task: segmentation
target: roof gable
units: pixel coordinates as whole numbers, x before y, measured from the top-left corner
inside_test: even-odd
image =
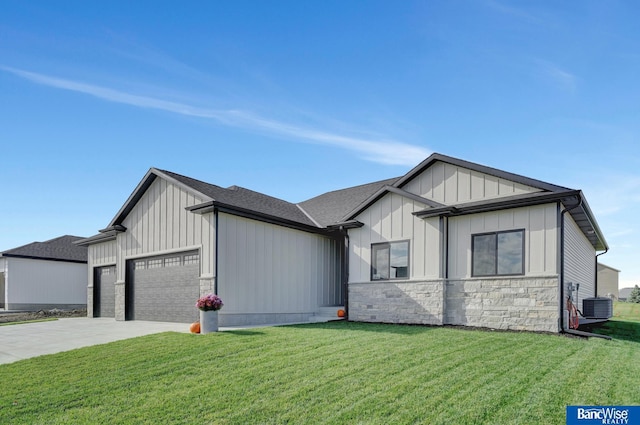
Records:
[[[80,263],[87,263],[87,248],[84,246],[80,246],[74,243],[85,238],[69,235],[65,235],[53,239],[42,242],[35,242],[12,249],[0,253],[1,256],[8,257],[25,258],[58,261],[64,261]]]
[[[312,227],[318,228],[317,224],[294,204],[277,198],[237,186],[225,188],[172,172],[155,168],[151,168],[137,186],[106,229],[101,230],[102,233],[109,233],[118,228],[151,186],[156,178],[162,178],[203,200],[203,203],[212,203],[230,210],[247,211],[259,213],[277,220],[282,220]]]
[[[552,184],[539,180],[475,163],[444,155],[436,153],[434,153],[411,170],[396,182],[396,187],[403,187],[437,162],[441,162],[498,178],[510,181],[526,186],[535,188],[539,190],[555,192],[571,190],[568,188]]]
[[[353,210],[349,211],[340,221],[352,220],[359,214],[389,192],[399,193],[399,189],[405,192],[399,194],[415,199],[416,196],[424,199],[424,204],[430,208],[439,208],[464,202],[479,201],[487,199],[533,193],[545,191],[558,192],[564,192],[570,189],[474,163],[435,153],[401,177],[394,180],[392,187],[383,187]],[[452,190],[446,186],[453,186]]]

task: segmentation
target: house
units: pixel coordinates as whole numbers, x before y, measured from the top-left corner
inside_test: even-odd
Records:
[[[627,300],[631,294],[634,288],[630,287],[626,287],[628,288],[623,288],[619,290],[619,301],[627,301]]]
[[[582,192],[435,153],[403,176],[335,191],[295,204],[236,186],[225,188],[152,167],[106,228],[79,243],[89,249],[88,315],[117,318],[188,322],[197,319],[194,301],[201,293],[217,292],[226,303],[220,314],[220,326],[306,321],[328,308],[346,307],[349,320],[372,322],[463,325],[494,328],[557,332],[567,327],[566,301],[569,296],[577,306],[596,293],[596,252],[607,252],[608,246]]]
[[[614,300],[618,300],[620,296],[619,293],[619,276],[620,270],[598,262],[597,267],[597,296],[610,298]]]
[[[58,308],[64,309],[86,308],[87,290],[87,248],[74,243],[85,238],[76,236],[66,235],[43,242],[35,242],[0,253],[0,308],[7,310],[34,310]]]

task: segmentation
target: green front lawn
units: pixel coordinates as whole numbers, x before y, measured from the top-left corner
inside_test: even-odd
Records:
[[[466,330],[462,329],[335,322],[331,323],[245,330],[205,335],[165,333],[36,358],[0,366],[0,424],[171,424],[336,423],[341,424],[450,423],[526,423],[564,424],[566,404],[606,405],[615,404],[637,404],[640,399],[640,341],[571,338],[553,335]]]

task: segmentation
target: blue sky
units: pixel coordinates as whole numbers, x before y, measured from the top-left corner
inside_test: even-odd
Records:
[[[0,251],[65,234],[89,236],[107,225],[150,166],[159,167],[223,186],[239,185],[296,203],[324,192],[404,174],[434,151],[584,191],[611,248],[601,262],[622,270],[621,287],[640,284],[637,213],[640,202],[640,1],[509,1],[505,0],[355,1],[161,1],[111,2],[2,0],[0,12]]]

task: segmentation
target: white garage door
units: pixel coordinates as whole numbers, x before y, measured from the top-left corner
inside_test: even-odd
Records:
[[[196,301],[200,294],[199,283],[199,255],[197,251],[187,252],[132,260],[128,261],[126,289],[125,291],[126,307],[125,313],[127,320],[142,320],[190,323],[198,319],[199,313],[195,305]]]

